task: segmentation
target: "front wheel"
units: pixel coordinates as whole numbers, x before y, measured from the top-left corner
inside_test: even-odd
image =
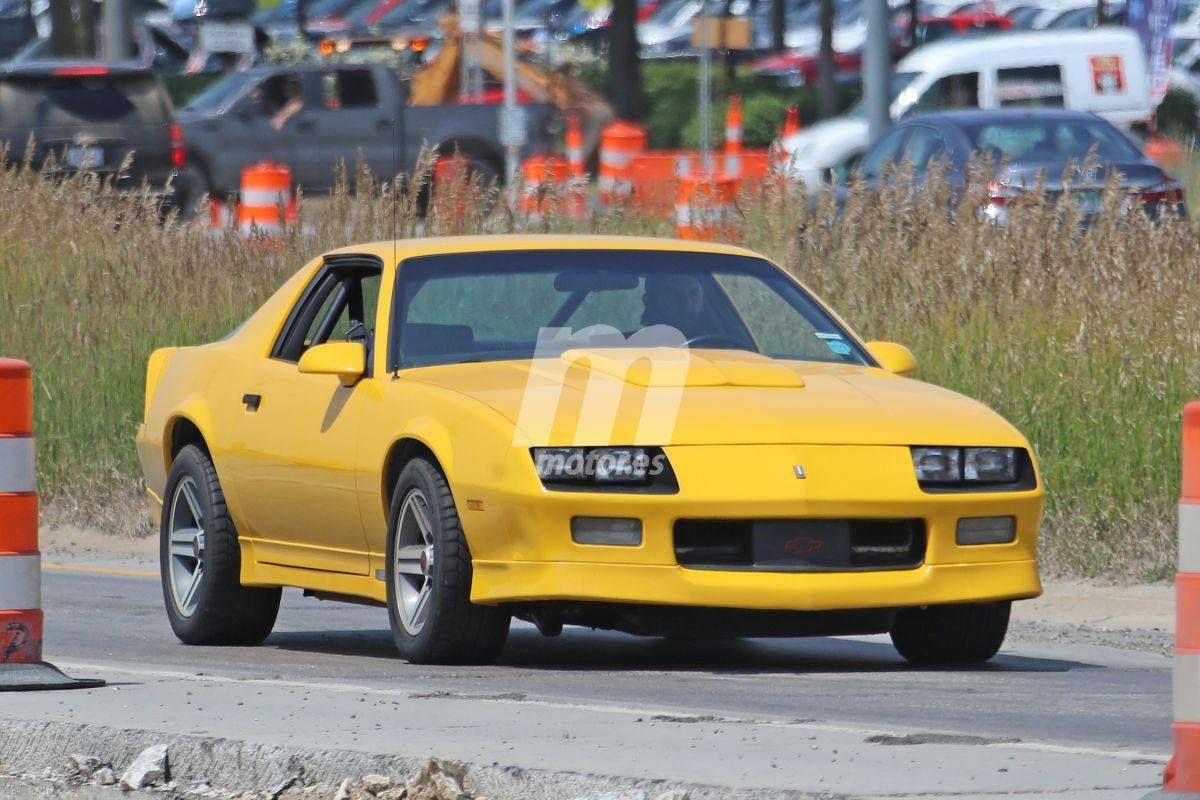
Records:
[[[403,469],[393,493],[389,511],[387,595],[390,622],[396,647],[403,658],[414,663],[485,663],[494,660],[504,645],[511,617],[500,609],[470,603],[472,571],[471,556],[446,478],[437,467],[425,459],[416,458]]]
[[[281,595],[280,588],[251,588],[240,585],[240,552],[236,531],[211,459],[202,449],[189,445],[181,450],[173,462],[166,485],[160,531],[161,581],[168,618],[175,634],[183,643],[198,645],[257,645],[270,634],[277,616]]]
[[[993,603],[930,606],[923,608],[904,609],[898,613],[891,632],[892,642],[901,655],[911,663],[926,665],[959,664],[976,664],[985,662],[995,656],[1002,645],[1006,635],[1011,611],[1011,600]]]

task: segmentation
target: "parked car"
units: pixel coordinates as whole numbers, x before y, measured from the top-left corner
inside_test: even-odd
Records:
[[[814,86],[818,83],[820,68],[818,56],[792,53],[766,56],[750,65],[756,74],[777,79],[782,85],[791,87]],[[861,81],[862,57],[860,53],[834,53],[835,81],[840,84],[857,84]]]
[[[178,114],[186,139],[195,191],[222,196],[238,191],[244,166],[266,159],[287,163],[296,182],[310,193],[330,190],[339,163],[352,167],[361,157],[377,176],[391,176],[411,171],[424,144],[446,153],[458,150],[471,159],[472,169],[488,177],[502,175],[503,150],[497,139],[499,106],[487,105],[408,106],[406,87],[391,68],[380,63],[340,64],[262,65],[221,79],[196,96]],[[552,149],[549,128],[552,107],[541,104],[525,105],[528,120],[526,154]]]
[[[1045,198],[1055,202],[1065,191],[1086,218],[1099,212],[1103,192],[1112,173],[1119,173],[1123,210],[1141,209],[1153,219],[1165,213],[1187,215],[1183,186],[1150,159],[1121,130],[1094,114],[1056,109],[947,111],[916,116],[893,127],[855,166],[866,188],[880,187],[891,165],[908,164],[919,186],[933,165],[945,166],[945,178],[954,194],[961,194],[967,182],[972,159],[985,158],[994,171],[989,184],[985,212],[994,221],[1005,223],[1011,208],[1040,190]]]
[[[155,73],[139,65],[76,61],[43,61],[0,67],[0,141],[8,145],[7,157],[12,163],[27,160],[37,169],[53,163],[55,170],[64,172],[87,171],[113,179],[118,187],[134,189],[147,185],[167,208],[176,204],[180,190],[178,176],[187,163],[182,131],[175,119],[173,108]],[[126,159],[133,157],[127,169],[122,169]]]
[[[1005,637],[1012,601],[1040,595],[1036,543],[1044,493],[1031,447],[1015,428],[981,403],[906,376],[917,368],[911,352],[897,343],[865,342],[787,272],[753,252],[723,245],[642,238],[529,235],[414,239],[346,247],[315,258],[232,334],[210,345],[157,349],[147,363],[145,414],[135,439],[149,494],[160,505],[160,560],[165,611],[176,637],[187,644],[257,644],[273,630],[283,586],[300,587],[321,598],[386,605],[397,651],[410,662],[486,662],[499,655],[514,615],[553,636],[567,623],[647,635],[727,637],[888,633],[905,659],[928,664],[984,662],[996,654]]]
[[[910,114],[952,108],[998,108],[1020,106],[1055,106],[1093,112],[1123,127],[1149,119],[1154,109],[1150,94],[1146,57],[1136,32],[1122,28],[1103,28],[1086,31],[1000,33],[980,39],[941,42],[922,47],[900,60],[892,77],[890,115],[896,121]],[[782,141],[788,175],[813,187],[819,183],[824,171],[865,151],[868,141],[866,114],[861,105],[845,116],[814,125]]]
[[[971,11],[942,16],[928,16],[920,18],[915,35],[910,34],[907,14],[902,14],[893,25],[893,51],[898,54],[906,54],[919,47],[939,41],[961,37],[980,37],[1011,29],[1013,23],[1008,17],[985,11]]]
[[[1090,28],[1097,28],[1097,10],[1095,4],[1066,11],[1053,19],[1044,27],[1048,30],[1060,30]],[[1102,24],[1107,25],[1125,25],[1125,3],[1110,3],[1105,3],[1105,11]]]

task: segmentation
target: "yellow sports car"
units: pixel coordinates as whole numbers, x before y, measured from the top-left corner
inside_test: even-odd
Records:
[[[1007,630],[1011,601],[1039,595],[1036,541],[1044,494],[1031,449],[1020,433],[988,408],[955,393],[905,377],[917,368],[910,352],[897,344],[861,341],[829,308],[778,267],[751,251],[713,244],[636,238],[516,236],[389,241],[335,250],[306,265],[240,327],[216,344],[156,350],[148,362],[145,412],[136,441],[149,493],[160,510],[162,583],[167,612],[176,635],[187,644],[256,643],[271,633],[284,585],[320,598],[387,605],[396,647],[411,662],[484,662],[499,654],[514,615],[553,636],[567,623],[675,638],[889,633],[903,657],[921,663],[982,662],[998,652]]]

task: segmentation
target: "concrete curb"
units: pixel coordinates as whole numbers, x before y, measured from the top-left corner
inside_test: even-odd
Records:
[[[168,744],[172,780],[181,787],[201,780],[223,790],[256,791],[296,776],[308,784],[337,784],[347,777],[358,778],[371,773],[402,777],[416,773],[428,759],[377,755],[341,750],[311,751],[193,735],[171,735],[142,730],[125,730],[104,726],[54,722],[4,720],[0,727],[0,771],[15,775],[63,774],[69,754],[92,755],[112,764],[118,773],[149,745]],[[606,795],[608,800],[650,800],[670,790],[685,790],[691,800],[727,800],[734,791],[740,800],[839,800],[843,795],[706,786],[654,780],[640,780],[540,769],[468,764],[467,780],[475,792],[492,800],[570,800]],[[433,756],[453,757],[447,754],[429,753]]]

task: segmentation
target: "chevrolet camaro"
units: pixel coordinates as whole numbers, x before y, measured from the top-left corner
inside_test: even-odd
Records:
[[[863,341],[827,306],[777,265],[748,250],[704,243],[632,238],[515,236],[390,241],[338,249],[308,263],[237,329],[217,343],[156,350],[148,361],[145,409],[136,444],[161,531],[161,577],[167,616],[178,639],[190,644],[251,644],[269,636],[285,586],[318,598],[387,606],[396,648],[412,662],[481,662],[499,655],[513,617],[531,622],[546,636],[575,624],[680,639],[889,633],[900,654],[914,663],[983,662],[997,653],[1007,632],[1011,601],[1039,595],[1036,543],[1044,492],[1030,445],[1015,428],[981,403],[913,378],[915,360],[900,344]]]

